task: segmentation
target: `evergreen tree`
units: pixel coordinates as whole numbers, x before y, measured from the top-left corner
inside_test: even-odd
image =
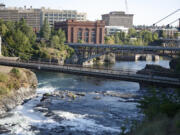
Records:
[[[57,32],[57,34],[59,38],[59,43],[60,45],[64,45],[64,44],[66,40],[65,32],[61,29],[60,28]]]
[[[51,47],[54,48],[59,49],[60,47],[60,42],[59,44],[60,41],[58,36],[56,35],[54,35],[51,40]]]
[[[1,36],[5,36],[5,35],[8,31],[8,29],[6,25],[5,24],[1,24],[3,25],[0,25],[0,32]]]
[[[42,27],[40,32],[41,36],[42,37],[46,39],[47,40],[51,39],[50,38],[51,33],[51,29],[48,23],[47,17],[46,19],[45,17],[44,23]]]

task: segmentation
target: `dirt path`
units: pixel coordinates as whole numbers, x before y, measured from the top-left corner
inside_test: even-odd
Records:
[[[13,67],[4,66],[0,66],[0,72],[3,73],[9,73]]]

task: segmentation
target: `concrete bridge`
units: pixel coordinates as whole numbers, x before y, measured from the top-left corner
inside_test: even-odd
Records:
[[[0,61],[0,65],[17,67],[33,69],[49,71],[60,72],[74,74],[89,76],[93,76],[97,77],[108,78],[112,79],[129,81],[142,83],[143,84],[158,85],[172,87],[180,87],[180,79],[178,78],[174,78],[158,76],[146,75],[136,74],[136,71],[130,70],[118,69],[120,70],[105,69],[84,67],[71,65],[58,65],[54,63],[42,62],[31,61],[27,62],[11,60],[2,59],[1,57]]]
[[[166,56],[173,57],[177,56],[180,52],[180,48],[176,47],[170,47],[152,46],[142,46],[124,45],[116,45],[98,44],[89,44],[71,43],[66,44],[68,45],[74,49],[76,54],[77,54],[78,60],[79,58],[78,64],[81,64],[85,62],[89,61],[93,59],[101,56],[104,55],[111,53],[124,52],[132,52],[132,53],[140,55],[144,57],[145,55],[147,58],[151,56],[158,59],[157,56]],[[137,58],[139,57],[138,55]]]

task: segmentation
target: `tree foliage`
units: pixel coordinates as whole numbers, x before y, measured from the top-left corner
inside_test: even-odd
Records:
[[[47,40],[49,40],[51,35],[51,29],[49,24],[47,18],[45,18],[43,25],[40,32],[41,37],[42,37]]]
[[[33,58],[37,59],[42,58],[49,58],[50,55],[47,49],[41,49],[47,47],[59,51],[58,54],[63,54],[62,56],[68,57],[72,55],[74,51],[73,50],[73,49],[65,45],[64,44],[65,40],[66,40],[64,31],[60,29],[61,30],[55,31],[55,30],[51,32],[51,31],[46,19],[45,20],[44,24],[40,32],[41,36],[42,36],[41,40],[36,40],[36,34],[31,27],[27,25],[25,20],[23,19],[22,19],[18,22],[10,22],[12,21],[5,22],[2,20],[0,20],[0,33],[1,35],[3,40],[2,53],[4,56],[14,56],[22,58],[20,59],[28,60]]]
[[[24,59],[29,59],[31,56],[32,46],[35,42],[36,38],[36,34],[34,33],[32,28],[26,24],[25,20],[23,19],[22,19],[18,22],[3,22],[1,19],[0,23],[1,33],[3,39],[8,46],[2,47],[3,51],[3,54],[6,56],[15,56],[20,57]]]
[[[148,45],[154,43],[154,42],[159,40],[159,36],[157,32],[153,33],[149,31],[145,30],[140,31],[136,31],[134,28],[130,28],[132,29],[129,29],[128,33],[122,32],[118,32],[113,35],[109,36],[106,36],[105,39],[105,43],[108,44],[116,44],[120,45],[124,44],[131,45]]]

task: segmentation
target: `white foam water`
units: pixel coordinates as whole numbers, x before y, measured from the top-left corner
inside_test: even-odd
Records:
[[[91,119],[88,119],[87,116],[89,115],[85,114],[87,115],[75,114],[70,112],[60,111],[53,111],[53,113],[65,119],[59,123],[63,126],[67,126],[72,128],[69,128],[74,131],[88,131],[94,134],[94,133],[106,131],[111,132],[116,132],[120,133],[120,129],[116,128],[106,127],[102,125],[96,123],[95,120]]]
[[[51,86],[47,87],[38,88],[37,91],[37,97],[24,104],[17,107],[9,113],[13,114],[14,115],[1,119],[0,120],[0,125],[3,125],[10,130],[10,131],[9,135],[34,135],[38,134],[38,131],[34,130],[35,131],[31,130],[31,126],[38,127],[36,128],[51,129],[60,126],[66,127],[67,126],[71,126],[70,130],[75,131],[88,131],[94,134],[98,132],[108,131],[109,132],[120,132],[120,129],[116,128],[106,127],[102,125],[96,123],[96,121],[92,119],[88,119],[87,116],[89,115],[85,115],[75,114],[70,112],[60,111],[53,111],[54,114],[59,116],[64,119],[59,123],[52,119],[44,116],[43,113],[35,111],[34,110],[33,108],[39,103],[41,98],[44,93],[49,93],[55,91],[56,88],[55,88]]]
[[[1,119],[0,120],[0,124],[3,125],[11,131],[10,134],[17,135],[34,135],[38,133],[35,131],[31,131],[31,126],[35,126],[36,127],[50,129],[59,125],[58,123],[51,119],[44,116],[39,112],[35,112],[33,109],[33,107],[39,103],[42,96],[45,93],[54,91],[55,89],[56,88],[50,86],[48,87],[38,88],[37,91],[37,97],[24,104],[17,107],[9,113],[11,113],[14,115]]]

